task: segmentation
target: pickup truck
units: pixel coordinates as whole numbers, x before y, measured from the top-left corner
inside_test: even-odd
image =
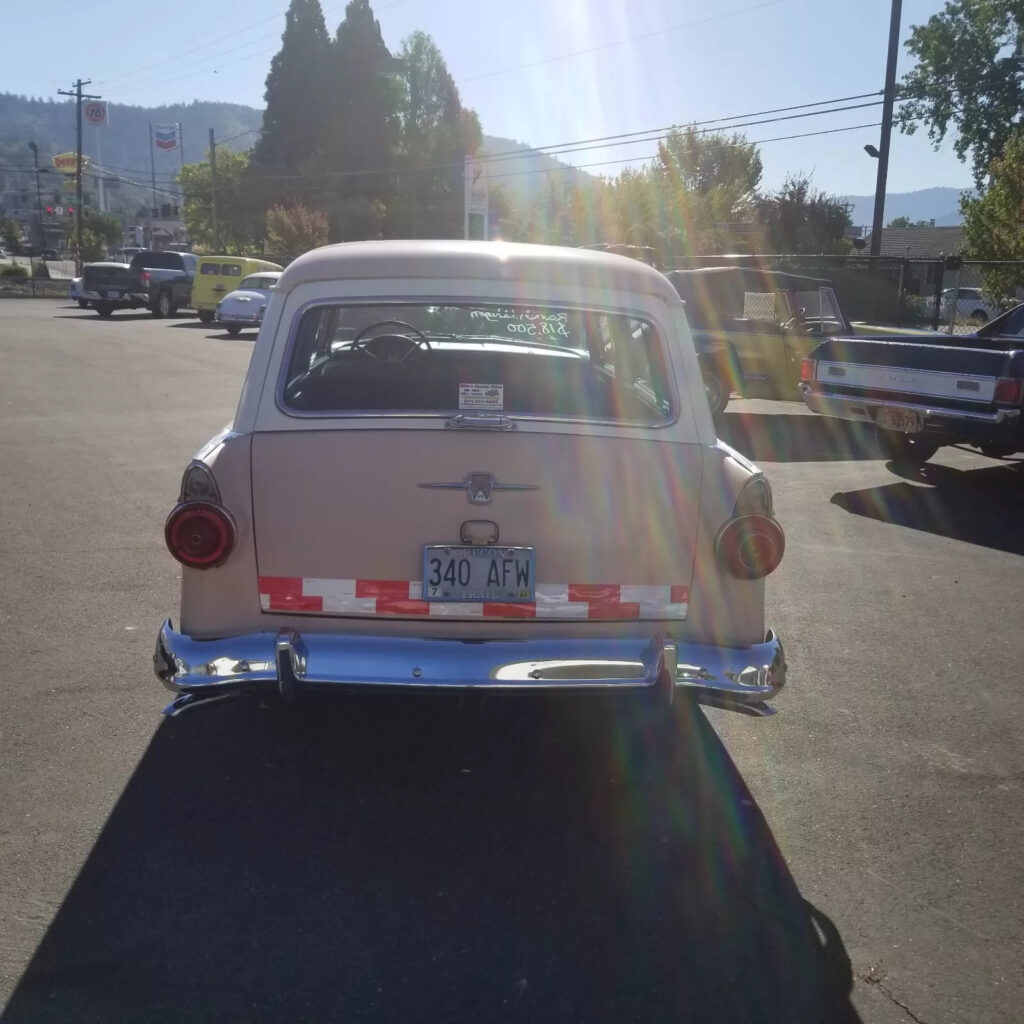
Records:
[[[173,316],[180,307],[190,307],[192,287],[199,258],[193,254],[167,251],[142,250],[134,255],[128,265],[105,263],[88,266],[83,271],[83,289],[101,296],[92,303],[100,317],[109,317],[116,308],[147,308],[157,317]]]
[[[801,361],[824,337],[853,332],[842,312],[830,281],[755,267],[724,266],[720,267],[670,271],[667,275],[685,305],[712,414],[716,417],[724,411],[733,392],[747,398],[796,401],[801,397],[797,389]]]
[[[816,413],[873,424],[881,452],[895,463],[914,467],[926,463],[943,445],[970,444],[988,456],[1000,459],[1024,450],[1024,304],[1011,309],[969,335],[834,336],[821,343],[802,361],[800,390],[805,405]]]

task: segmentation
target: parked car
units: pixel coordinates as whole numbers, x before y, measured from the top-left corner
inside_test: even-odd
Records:
[[[944,445],[975,444],[985,455],[1004,457],[1024,450],[1024,305],[1018,305],[970,335],[835,337],[820,344],[803,363],[800,388],[806,405],[814,412],[875,425],[880,450],[894,462],[912,466],[923,465]]]
[[[985,296],[981,288],[970,287],[944,289],[941,296],[939,320],[947,323],[952,319],[957,322],[972,322],[978,325],[984,324],[998,316],[1001,310],[999,304]],[[930,314],[934,312],[937,298],[933,295],[926,300],[926,307]]]
[[[667,275],[686,304],[686,315],[691,327],[712,412],[717,415],[724,411],[733,392],[748,398],[799,400],[798,385],[801,361],[825,336],[851,331],[829,280],[742,267],[716,267],[693,270],[670,271]]]
[[[262,321],[271,292],[282,274],[278,271],[265,271],[251,275],[240,282],[238,289],[229,293],[216,305],[216,320],[225,326],[227,333],[233,337],[238,335],[243,328],[259,328]]]
[[[84,287],[84,277],[76,277],[71,279],[69,287],[69,297],[71,301],[76,301],[80,308],[88,308],[91,303],[99,297],[96,293],[87,291]]]
[[[763,716],[786,679],[780,638],[764,626],[764,578],[783,558],[784,540],[764,474],[717,438],[681,302],[663,275],[632,258],[549,246],[425,241],[347,243],[308,252],[287,267],[271,294],[233,423],[199,451],[187,467],[164,531],[169,551],[182,564],[180,620],[158,630],[155,674],[178,695],[166,710],[170,715],[215,699],[249,692],[295,700],[308,691],[641,691],[666,702],[676,695]]]
[[[201,323],[211,323],[215,320],[219,301],[228,293],[240,287],[242,279],[262,271],[282,271],[281,265],[257,258],[220,256],[204,256],[200,260],[193,288],[193,301]]]
[[[4,259],[9,258],[9,254],[7,250],[2,246],[0,246],[0,259]]]
[[[44,261],[58,261],[60,257],[57,251],[52,248],[43,248],[40,253],[40,258]]]
[[[157,317],[173,316],[180,308],[191,305],[191,295],[198,259],[194,254],[151,250],[142,250],[134,255],[128,265],[113,263],[99,263],[85,266],[84,275],[84,287],[100,296],[92,303],[100,316],[109,317],[116,308],[147,308]]]

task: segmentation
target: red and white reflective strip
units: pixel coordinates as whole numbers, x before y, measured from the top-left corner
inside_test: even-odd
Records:
[[[353,616],[419,616],[465,618],[623,619],[686,619],[690,589],[680,585],[572,584],[536,584],[534,603],[423,601],[421,581],[360,580],[262,576],[258,579],[262,611]]]

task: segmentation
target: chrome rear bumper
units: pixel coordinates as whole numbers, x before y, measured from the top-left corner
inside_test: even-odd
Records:
[[[786,666],[781,642],[772,630],[762,643],[739,648],[680,643],[663,637],[599,639],[463,640],[301,633],[290,629],[211,640],[198,640],[175,631],[168,619],[159,632],[153,660],[156,676],[178,696],[164,711],[171,716],[210,700],[246,693],[277,694],[290,701],[301,691],[313,689],[347,691],[377,690],[462,691],[592,690],[662,688],[668,700],[676,690],[688,690],[699,702],[755,715],[773,715],[774,709],[767,703],[785,684]]]

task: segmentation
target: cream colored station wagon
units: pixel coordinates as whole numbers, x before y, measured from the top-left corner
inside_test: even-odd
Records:
[[[786,679],[780,639],[764,624],[764,579],[781,561],[785,538],[773,514],[771,489],[758,469],[717,439],[679,295],[664,276],[636,260],[592,251],[512,244],[443,241],[348,243],[315,250],[290,264],[271,294],[232,427],[211,440],[188,465],[165,531],[168,547],[183,568],[180,623],[164,622],[155,651],[156,674],[177,695],[167,714],[240,693],[273,694],[292,701],[308,690],[645,690],[664,702],[676,695],[763,716]]]

